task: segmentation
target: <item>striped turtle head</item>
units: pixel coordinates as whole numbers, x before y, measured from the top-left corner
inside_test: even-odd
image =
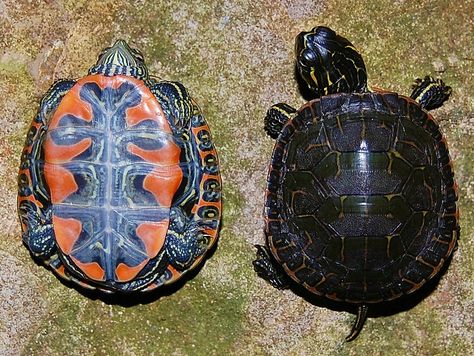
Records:
[[[351,43],[343,37],[338,35],[332,30],[326,27],[314,27],[310,32],[302,32],[297,36],[295,49],[296,55],[296,66],[299,73],[315,96],[319,97],[330,94],[341,93],[363,92],[367,91],[367,75],[364,62],[361,55]]]
[[[143,80],[148,79],[148,72],[142,53],[139,51],[130,47],[124,40],[118,39],[113,46],[104,49],[99,56],[96,64],[89,70],[89,74],[102,74],[107,76],[120,75],[128,75]]]

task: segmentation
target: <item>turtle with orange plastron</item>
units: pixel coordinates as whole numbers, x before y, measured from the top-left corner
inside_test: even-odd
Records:
[[[86,77],[76,80],[57,81],[42,98],[39,110],[29,129],[21,160],[19,179],[18,210],[23,232],[23,241],[33,256],[48,266],[60,276],[84,287],[109,292],[126,292],[150,290],[177,280],[188,271],[196,267],[217,240],[221,213],[221,181],[216,153],[207,124],[198,107],[181,83],[159,80],[149,76],[142,54],[121,39],[112,46],[104,49]]]

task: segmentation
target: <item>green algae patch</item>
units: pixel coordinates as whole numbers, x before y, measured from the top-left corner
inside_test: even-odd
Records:
[[[118,12],[114,21],[130,41],[132,45],[144,53],[146,62],[150,70],[150,74],[155,75],[161,79],[162,73],[155,73],[152,69],[156,62],[164,63],[175,60],[175,47],[172,41],[174,30],[173,21],[168,12],[170,7],[164,3],[156,2],[144,2],[142,3],[135,3],[121,4],[123,10]]]
[[[461,262],[457,267],[457,271],[463,275],[460,277],[472,282],[472,272],[474,268],[474,212],[472,208],[474,201],[474,183],[471,178],[474,177],[474,163],[472,156],[474,149],[474,135],[460,133],[461,130],[457,129],[454,134],[456,141],[455,147],[457,152],[454,164],[458,186],[459,203],[461,232],[460,234],[459,247],[455,254],[454,259],[460,258]],[[469,290],[470,299],[474,301],[474,292],[471,287]],[[465,112],[463,117],[469,117],[473,114]],[[460,286],[467,287],[467,284],[460,283]],[[464,300],[469,300],[469,298],[461,298]]]
[[[0,240],[5,243],[5,247],[1,246],[0,250],[8,252],[25,262],[31,260],[22,246],[20,227],[20,223],[17,217],[16,205],[17,193],[17,178],[21,155],[29,125],[34,118],[39,107],[40,95],[36,90],[35,82],[22,55],[18,53],[11,52],[6,54],[0,60],[0,105],[0,143],[0,224],[1,230],[5,237]],[[25,275],[27,270],[25,266]]]
[[[86,353],[109,354],[113,353],[148,354],[154,352],[160,354],[170,354],[174,352],[181,354],[218,354],[217,350],[227,349],[237,336],[243,312],[242,299],[232,288],[218,288],[206,285],[202,280],[197,279],[190,282],[174,294],[163,297],[149,304],[126,307],[105,304],[100,301],[90,301],[78,295],[67,293],[63,302],[53,308],[38,330],[36,336],[31,338],[29,344],[24,350],[27,354],[61,353],[68,349],[68,354],[82,354]]]
[[[17,58],[6,59],[0,60],[0,76],[2,79],[0,82],[0,134],[2,138],[0,141],[0,155],[1,159],[0,166],[0,223],[2,227],[2,232],[10,236],[19,231],[13,227],[17,224],[16,217],[16,208],[15,204],[17,187],[16,178],[18,170],[21,151],[24,145],[27,128],[36,113],[35,108],[30,104],[35,97],[33,80],[27,70],[26,66]]]
[[[442,314],[439,314],[437,310],[432,309],[428,302],[416,307],[409,311],[386,317],[373,319],[368,322],[359,336],[356,340],[350,343],[344,343],[338,355],[353,354],[371,354],[379,352],[389,355],[401,355],[422,354],[433,355],[444,354],[446,351],[446,341],[443,337]]]
[[[0,83],[0,99],[2,103],[0,110],[1,120],[3,124],[0,130],[7,134],[18,135],[22,135],[27,132],[17,132],[16,128],[30,123],[36,111],[35,106],[38,96],[35,92],[34,81],[27,69],[26,65],[19,59],[7,58],[4,60],[0,60],[0,75],[3,79]]]

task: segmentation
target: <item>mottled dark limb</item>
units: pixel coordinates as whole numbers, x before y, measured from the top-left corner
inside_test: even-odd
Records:
[[[42,259],[46,259],[53,255],[56,251],[52,221],[52,214],[51,207],[41,208],[28,201],[23,201],[19,207],[21,220],[28,228],[23,232],[22,237],[23,241],[33,255]]]
[[[451,94],[452,90],[450,86],[446,86],[441,79],[435,79],[430,76],[425,76],[424,79],[417,78],[412,86],[413,91],[410,97],[416,101],[426,110],[432,110],[438,108],[442,106],[444,102],[448,100]]]
[[[182,212],[181,208],[172,208],[170,216],[170,222],[166,239],[165,248],[170,262],[177,270],[186,270],[207,250],[210,239],[208,235],[204,233],[202,229],[197,222],[191,220]]]
[[[180,82],[164,81],[160,81],[158,82],[151,80],[152,84],[150,88],[152,92],[160,104],[169,122],[171,128],[175,134],[179,135],[181,132],[189,127],[190,120],[191,116],[195,115],[196,111],[200,111],[189,95],[185,87]]]
[[[257,258],[253,262],[254,269],[258,276],[262,278],[268,282],[274,287],[278,289],[285,289],[289,287],[289,279],[283,270],[270,255],[267,247],[260,245],[254,245],[257,249]]]
[[[267,112],[266,116],[264,120],[264,128],[268,135],[273,138],[276,139],[279,135],[284,125],[290,120],[291,120],[296,112],[296,109],[284,103],[279,103],[272,106]]]
[[[346,341],[348,342],[352,341],[357,338],[357,337],[362,329],[365,322],[367,318],[368,308],[367,304],[363,304],[358,307],[358,311],[356,319],[351,331],[351,333],[346,337]]]

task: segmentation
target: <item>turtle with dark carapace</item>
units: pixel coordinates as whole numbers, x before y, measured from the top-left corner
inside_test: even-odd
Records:
[[[410,97],[376,89],[371,90],[367,83],[367,72],[361,55],[349,41],[325,26],[298,34],[296,40],[296,69],[314,98],[298,110],[282,103],[271,106],[265,119],[265,129],[276,141],[269,170],[265,207],[265,227],[266,245],[257,247],[257,259],[253,262],[256,273],[277,288],[286,288],[291,279],[316,295],[356,305],[359,313],[347,341],[355,339],[361,330],[371,304],[393,300],[416,291],[437,274],[456,248],[459,232],[456,185],[446,141],[433,117],[427,111],[440,107],[449,97],[451,88],[428,76],[416,82]]]

